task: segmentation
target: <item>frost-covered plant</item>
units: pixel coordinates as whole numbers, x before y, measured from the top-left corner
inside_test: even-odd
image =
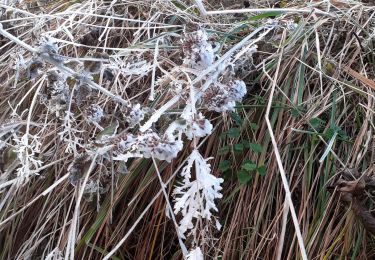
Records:
[[[14,151],[17,155],[17,159],[19,160],[20,165],[17,169],[17,185],[20,186],[27,182],[28,180],[33,174],[38,172],[38,168],[42,165],[42,161],[37,158],[37,154],[40,152],[41,144],[39,141],[37,136],[25,133],[20,139],[16,134],[13,135],[13,139],[16,143]]]
[[[128,122],[130,127],[133,127],[137,125],[143,120],[145,115],[145,111],[141,106],[140,104],[136,104],[132,106],[130,105],[125,107],[123,112],[126,122]]]
[[[132,134],[126,134],[120,137],[118,140],[115,160],[122,160],[126,161],[132,157],[140,157],[149,158],[153,157],[160,160],[164,160],[168,162],[177,157],[178,152],[182,150],[183,144],[181,140],[176,140],[170,139],[166,136],[162,138],[154,132],[150,131],[146,133],[136,136]]]
[[[204,69],[213,64],[215,56],[214,49],[211,43],[208,42],[208,37],[206,33],[202,30],[198,30],[196,33],[188,35],[186,39],[183,43],[183,49],[184,55],[183,64],[188,67],[196,69]]]
[[[59,248],[56,248],[52,250],[45,258],[45,260],[60,260],[64,259],[63,254]]]
[[[66,143],[66,147],[65,152],[68,153],[72,153],[75,155],[79,154],[78,153],[78,149],[84,147],[81,143],[82,139],[79,135],[82,131],[83,130],[79,130],[74,126],[76,125],[76,121],[75,117],[73,113],[69,111],[66,111],[64,116],[62,126],[62,130],[57,134],[60,136],[60,140],[64,141]]]
[[[69,102],[70,91],[68,86],[66,82],[66,78],[64,74],[59,72],[55,70],[48,71],[47,93],[44,102],[49,109],[59,118],[61,115],[66,109]]]
[[[193,248],[186,257],[190,259],[203,259],[203,253],[199,244],[207,232],[206,226],[210,226],[214,221],[215,228],[220,229],[220,224],[214,214],[218,211],[216,200],[222,197],[221,191],[223,179],[212,175],[211,166],[198,150],[199,139],[204,138],[212,133],[214,127],[204,112],[209,111],[222,113],[234,110],[237,102],[241,102],[247,91],[245,83],[235,76],[236,59],[232,55],[220,56],[218,44],[210,41],[207,33],[202,29],[186,35],[182,43],[183,57],[182,64],[166,72],[156,63],[152,63],[140,54],[125,54],[121,52],[111,56],[103,53],[92,52],[83,58],[83,62],[71,59],[60,54],[58,45],[50,38],[44,38],[37,48],[27,47],[34,55],[27,63],[21,56],[18,60],[18,67],[26,67],[28,79],[37,79],[43,70],[47,72],[47,87],[42,100],[60,126],[58,134],[65,147],[65,152],[74,155],[75,160],[68,166],[69,180],[74,186],[81,180],[83,171],[87,168],[88,162],[98,155],[105,159],[110,158],[125,164],[130,158],[150,158],[170,162],[175,158],[184,147],[185,139],[191,140],[193,149],[180,173],[181,179],[173,191],[174,202],[173,209],[169,206],[169,212],[181,217],[177,225],[179,238],[186,238],[189,234],[194,236]],[[98,78],[114,83],[123,80],[130,82],[132,76],[143,77],[155,72],[156,68],[160,68],[164,75],[155,81],[155,91],[166,96],[164,105],[156,103],[155,109],[143,105],[132,97],[126,101],[122,98],[129,93],[115,90],[122,94],[117,96],[107,83],[103,86]],[[18,171],[20,178],[28,178],[30,172],[37,170],[42,163],[35,156],[40,147],[37,138],[27,134],[17,141],[16,151],[22,166]],[[89,179],[83,192],[90,194],[100,191],[100,186]],[[87,124],[94,124],[101,131],[100,135],[85,136]],[[163,118],[169,118],[161,128],[156,126]],[[100,95],[105,95],[108,100],[98,102]],[[113,117],[108,120],[112,108],[114,108]],[[105,129],[103,124],[112,124]],[[171,112],[171,108],[177,108],[175,112]]]
[[[99,181],[97,181],[90,179],[86,184],[84,188],[83,194],[85,195],[85,200],[89,202],[93,201],[94,197],[95,194],[99,195],[107,192],[109,187],[102,187],[102,186]]]
[[[104,112],[102,108],[97,104],[91,104],[90,106],[86,108],[86,114],[89,121],[95,123],[99,123],[103,117],[104,116]]]
[[[198,150],[194,149],[189,158],[186,165],[180,173],[183,178],[181,185],[176,187],[173,192],[175,198],[174,213],[176,214],[181,213],[182,217],[179,228],[182,237],[188,231],[193,229],[195,227],[194,220],[201,219],[205,219],[210,222],[213,218],[212,211],[218,211],[214,200],[222,197],[220,190],[222,189],[221,184],[224,180],[222,178],[218,178],[211,174],[211,168],[206,159],[202,157]],[[216,228],[220,229],[220,225],[216,219]],[[195,173],[195,179],[192,178],[192,169]]]
[[[205,110],[219,112],[233,111],[237,102],[241,102],[247,91],[245,83],[235,77],[235,69],[236,63],[229,58],[224,60],[220,63],[215,63],[215,57],[218,57],[217,50],[209,40],[205,30],[200,30],[187,36],[183,44],[184,57],[182,66],[171,71],[174,77],[166,76],[171,78],[172,93],[184,100],[185,106],[179,118],[171,123],[165,133],[168,138],[182,140],[184,134],[195,145],[198,139],[211,134],[213,127],[209,120],[205,118],[201,112]],[[203,254],[198,246],[199,242],[198,234],[207,232],[206,226],[213,222],[218,230],[222,227],[214,215],[218,210],[214,201],[222,197],[221,192],[223,179],[214,176],[211,172],[211,168],[208,159],[203,159],[196,146],[180,173],[182,180],[175,188],[173,192],[174,200],[174,214],[182,216],[178,227],[179,235],[184,238],[188,235],[193,235],[195,248],[190,251],[188,259],[203,259]],[[160,79],[157,84],[167,84],[168,80]],[[208,71],[205,76],[201,77],[202,71]],[[257,50],[251,49],[251,54]],[[203,239],[207,235],[203,234]]]
[[[236,102],[240,102],[246,93],[247,92],[245,83],[240,80],[233,80],[235,81],[230,81],[225,84],[217,82],[207,89],[203,97],[204,102],[204,106],[209,110],[218,112],[233,111],[236,104]]]
[[[181,139],[181,134],[184,133],[190,141],[195,137],[198,138],[204,137],[211,134],[213,127],[209,120],[205,119],[201,112],[197,114],[195,115],[189,114],[182,114],[181,118],[171,123],[166,131],[166,135],[168,135],[171,139],[177,132],[180,139]]]

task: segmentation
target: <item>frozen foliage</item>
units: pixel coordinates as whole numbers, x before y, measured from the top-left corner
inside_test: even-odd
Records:
[[[99,182],[100,181],[95,181],[91,179],[89,179],[85,185],[83,194],[85,195],[85,200],[89,202],[93,201],[94,197],[95,194],[99,195],[104,193],[107,192],[107,191],[109,187],[103,188]]]
[[[24,134],[20,139],[15,133],[13,139],[16,143],[15,147],[15,151],[17,155],[17,159],[20,161],[20,166],[17,170],[17,185],[21,186],[22,185],[27,182],[29,178],[33,175],[33,172],[38,173],[38,168],[42,165],[42,161],[36,158],[38,153],[40,152],[41,143],[39,142],[38,137],[30,134]]]
[[[194,99],[198,98],[203,95],[201,102],[205,108],[212,111],[219,112],[231,111],[234,109],[236,102],[241,102],[247,92],[245,83],[241,80],[234,78],[234,68],[235,64],[228,59],[222,63],[212,72],[208,75],[205,82],[201,82],[208,86],[201,91],[204,93],[197,94]],[[207,34],[202,30],[198,30],[195,34],[189,35],[187,37],[183,44],[183,48],[185,56],[184,61],[184,65],[187,67],[199,70],[206,69],[214,65],[214,49],[212,45],[208,40]],[[248,50],[250,57],[256,50],[256,46]],[[176,91],[183,89],[180,82],[175,89]],[[190,104],[194,106],[196,104]]]
[[[78,183],[83,176],[85,170],[87,170],[88,165],[89,161],[90,163],[89,156],[80,154],[75,157],[73,161],[68,167],[69,179],[70,183],[74,185],[78,184]]]
[[[135,75],[144,76],[148,74],[152,69],[153,65],[149,62],[140,57],[135,56],[131,55],[133,56],[129,56],[125,62],[116,57],[112,59],[112,63],[114,67],[118,68],[120,73],[124,75]]]
[[[240,102],[247,92],[245,83],[241,80],[236,80],[225,83],[227,84],[221,83],[217,83],[212,85],[206,92],[203,98],[204,100],[204,106],[209,110],[218,112],[233,111],[236,104],[236,102]]]
[[[258,46],[254,44],[255,45],[253,45],[249,47],[248,46],[244,48],[236,55],[234,63],[234,69],[237,75],[241,77],[246,77],[251,71],[255,69],[255,67],[253,59],[253,55],[257,52],[258,48]]]
[[[197,247],[193,249],[189,252],[189,254],[187,258],[189,260],[204,260],[203,254],[200,248],[201,247]]]
[[[206,33],[202,30],[198,30],[195,34],[188,36],[183,45],[183,50],[185,56],[183,62],[185,66],[196,69],[205,69],[213,63],[215,57],[214,50],[212,46],[208,41],[208,37]]]
[[[125,119],[129,124],[130,127],[133,127],[139,124],[144,118],[145,113],[140,104],[134,104],[136,105],[126,107],[125,111],[124,112]]]
[[[182,169],[181,174],[183,178],[181,185],[176,187],[173,192],[175,198],[174,211],[175,214],[181,213],[182,217],[179,223],[179,229],[181,237],[188,231],[193,229],[195,227],[194,223],[194,219],[205,219],[210,222],[212,219],[212,211],[218,211],[214,200],[223,197],[220,192],[223,179],[215,177],[211,173],[211,168],[206,159],[201,156],[198,150],[194,149],[187,162],[186,166]],[[195,180],[192,180],[192,170],[195,170]]]
[[[64,259],[63,254],[59,249],[60,248],[56,248],[52,250],[45,258],[45,260],[62,260]]]
[[[200,112],[195,118],[191,117],[190,118],[186,118],[186,126],[185,131],[184,131],[186,135],[190,140],[194,138],[195,137],[203,137],[207,135],[211,134],[213,126],[212,125],[207,119],[206,120]]]
[[[78,154],[77,148],[82,147],[84,146],[80,143],[82,139],[79,134],[84,131],[75,128],[76,122],[75,118],[73,113],[69,111],[66,111],[63,120],[62,127],[62,131],[57,134],[60,136],[60,140],[62,140],[66,143],[66,147],[65,152],[68,153],[72,153],[76,155]]]
[[[183,146],[182,141],[176,140],[170,140],[166,138],[160,138],[156,133],[151,132],[143,135],[139,136],[137,141],[138,149],[143,155],[146,159],[147,158],[155,157],[156,159],[168,161],[169,162],[177,156],[178,152],[182,150]]]
[[[38,49],[39,53],[39,55],[48,60],[55,63],[61,63],[63,62],[65,58],[57,53],[59,52],[59,48],[58,46],[52,39],[48,38],[43,38],[45,39],[42,39],[41,43]]]
[[[238,58],[231,54],[221,57],[218,51],[220,46],[211,42],[205,30],[201,29],[186,35],[182,43],[184,57],[181,65],[173,68],[168,72],[163,69],[163,62],[158,63],[159,56],[155,55],[154,62],[150,62],[149,53],[143,54],[111,51],[111,56],[105,53],[88,52],[87,57],[73,59],[59,54],[59,46],[50,38],[44,38],[36,49],[32,47],[28,48],[33,54],[32,58],[26,59],[21,55],[16,57],[16,70],[23,70],[24,75],[16,75],[16,81],[25,76],[29,80],[46,84],[36,96],[48,110],[47,117],[52,115],[53,125],[58,125],[57,132],[66,153],[74,155],[74,161],[68,166],[69,180],[72,185],[79,184],[91,163],[92,159],[100,157],[102,162],[112,158],[122,164],[122,173],[127,173],[126,163],[131,158],[153,158],[164,161],[171,162],[184,147],[183,140],[191,140],[192,151],[180,173],[181,180],[173,191],[174,202],[173,209],[168,212],[175,222],[173,212],[181,217],[178,224],[179,239],[184,238],[188,235],[194,235],[193,247],[197,245],[200,239],[205,239],[207,227],[213,223],[218,230],[222,227],[214,215],[218,210],[214,200],[220,199],[223,179],[211,175],[211,166],[198,150],[199,139],[210,135],[214,128],[209,119],[204,116],[204,112],[213,111],[221,113],[234,110],[237,102],[241,102],[247,92],[245,82],[235,77],[236,67],[245,66],[256,50],[256,46],[239,51]],[[19,138],[15,133],[13,140],[20,166],[16,171],[20,185],[39,169],[42,163],[37,157],[41,145],[37,137],[28,133]],[[152,92],[159,95],[162,102],[151,104],[141,103],[143,90],[126,88],[131,81],[142,85],[150,75],[160,72],[164,75],[152,83]],[[107,191],[101,185],[100,180],[93,180],[91,175],[83,191],[91,200],[94,193],[98,194]],[[191,260],[204,260],[201,248],[197,246],[186,257]],[[244,53],[248,56],[245,60],[240,60]],[[129,98],[124,101],[123,96]]]
[[[115,152],[118,154],[114,159],[121,160],[126,160],[131,157],[140,157],[149,158],[153,157],[160,160],[164,160],[169,162],[177,156],[178,152],[182,150],[183,144],[181,140],[172,140],[166,137],[162,138],[155,133],[150,131],[143,134],[136,136],[131,134],[127,134],[121,138],[121,139],[118,143],[118,150]]]
[[[267,19],[265,24],[271,27],[276,27],[278,26],[283,27],[290,31],[293,31],[297,29],[298,25],[294,20],[290,19],[277,20],[275,19]]]
[[[166,135],[170,136],[170,139],[176,132],[179,133],[184,133],[187,137],[191,141],[194,137],[199,138],[206,136],[210,134],[211,134],[213,127],[211,123],[206,119],[205,120],[204,116],[200,113],[195,116],[189,115],[182,115],[182,117],[171,124],[166,131]]]
[[[86,111],[87,117],[90,122],[99,123],[104,115],[103,109],[97,104],[91,104],[87,109]]]

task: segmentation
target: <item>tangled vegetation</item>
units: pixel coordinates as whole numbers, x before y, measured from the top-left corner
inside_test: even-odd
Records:
[[[375,70],[375,6],[370,3],[341,0],[316,2],[282,1],[273,4],[229,1],[150,1],[132,0],[33,1],[1,0],[0,8],[0,259],[320,259],[370,259],[375,256],[375,218],[373,214],[375,142],[374,134]]]

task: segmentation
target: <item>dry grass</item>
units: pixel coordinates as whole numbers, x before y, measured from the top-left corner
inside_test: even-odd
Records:
[[[269,119],[291,192],[291,196],[309,259],[372,259],[375,255],[374,241],[370,226],[372,215],[366,213],[374,209],[370,185],[361,196],[336,184],[338,179],[350,181],[341,173],[357,171],[356,180],[366,176],[371,179],[374,172],[375,148],[374,129],[375,57],[374,53],[375,27],[375,9],[367,4],[353,1],[291,2],[281,1],[281,8],[307,9],[314,7],[333,16],[295,12],[280,13],[212,15],[202,18],[192,2],[184,1],[51,1],[43,5],[41,1],[27,1],[13,8],[0,3],[1,23],[6,30],[31,46],[37,46],[44,32],[59,40],[60,55],[81,58],[93,51],[106,51],[116,64],[129,65],[144,61],[152,63],[157,49],[159,66],[165,71],[156,68],[155,75],[159,77],[181,63],[180,41],[184,31],[193,32],[199,26],[206,29],[214,40],[222,43],[222,54],[265,23],[268,16],[280,23],[258,42],[258,51],[251,57],[244,57],[244,66],[239,75],[248,85],[248,94],[242,104],[238,104],[235,113],[211,113],[206,115],[215,127],[214,133],[201,142],[200,151],[206,157],[215,157],[211,162],[214,174],[224,178],[223,197],[218,203],[222,231],[209,230],[213,235],[203,246],[207,259],[299,259],[301,255],[291,217],[284,211],[285,193],[265,117],[268,102],[271,102]],[[181,259],[182,255],[173,223],[165,214],[166,205],[152,159],[131,160],[127,174],[120,174],[122,164],[102,159],[89,171],[90,161],[83,163],[82,174],[103,187],[103,193],[85,194],[76,212],[76,207],[82,187],[81,181],[75,187],[67,173],[74,156],[65,152],[66,144],[57,134],[63,130],[62,122],[40,100],[43,95],[48,99],[47,81],[43,73],[31,81],[25,77],[25,69],[14,68],[19,57],[30,58],[32,54],[0,35],[0,145],[3,156],[0,171],[0,259],[45,259],[54,250],[64,252],[69,242],[70,227],[77,220],[76,244],[71,247],[77,259],[101,259],[125,237],[124,242],[112,259]],[[148,99],[153,79],[151,69],[142,75],[123,74],[106,84],[103,73],[92,80],[116,95],[157,109],[169,100],[165,86],[155,88],[155,102]],[[41,150],[37,157],[44,162],[43,169],[22,187],[12,182],[18,162],[15,158],[13,135],[27,132],[40,136]],[[88,145],[101,130],[85,120],[85,109],[93,102],[100,104],[108,116],[102,125],[109,126],[118,113],[119,105],[101,91],[96,91],[80,106],[71,107],[77,117],[74,127],[84,132],[78,134]],[[157,162],[163,181],[171,180],[166,190],[171,194],[176,172],[193,147],[188,144],[172,163]],[[266,171],[247,171],[242,168],[250,161],[266,166]],[[170,118],[164,116],[155,127],[161,131]],[[294,21],[299,25],[293,30],[286,30],[286,21]],[[360,203],[364,210],[357,205],[352,209],[351,203]],[[272,7],[265,4],[256,8]],[[31,111],[34,98],[36,103]]]

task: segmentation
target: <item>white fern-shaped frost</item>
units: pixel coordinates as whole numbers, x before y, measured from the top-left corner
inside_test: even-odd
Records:
[[[224,180],[222,178],[218,178],[211,174],[211,166],[207,163],[208,159],[204,159],[201,155],[198,150],[194,149],[187,162],[187,165],[182,169],[181,174],[183,178],[181,185],[175,188],[173,194],[175,197],[174,212],[177,216],[181,212],[182,218],[179,223],[179,230],[182,237],[187,231],[194,229],[194,219],[202,218],[212,222],[212,211],[218,211],[214,200],[222,197],[221,190],[222,189],[221,184]],[[194,165],[195,179],[193,181],[191,173]]]

